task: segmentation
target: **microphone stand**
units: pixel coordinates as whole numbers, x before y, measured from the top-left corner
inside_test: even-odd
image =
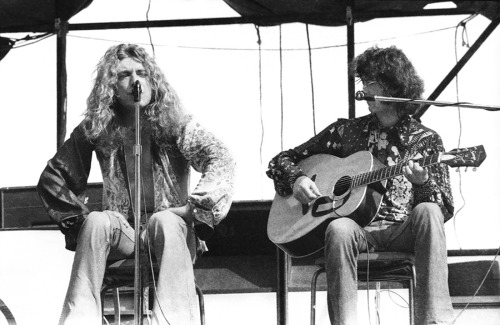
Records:
[[[394,97],[374,96],[368,96],[362,91],[357,91],[355,97],[355,99],[359,101],[363,100],[370,101],[396,102],[402,103],[419,104],[425,104],[437,106],[453,106],[469,108],[476,108],[483,109],[489,111],[499,111],[500,107],[496,106],[488,105],[481,105],[463,102],[442,102],[429,100],[415,99],[398,98]]]
[[[140,239],[141,217],[141,204],[140,200],[141,194],[141,188],[140,184],[141,174],[141,157],[142,149],[140,135],[140,102],[142,89],[139,81],[137,80],[134,84],[133,91],[135,111],[135,144],[133,149],[135,158],[135,173],[134,177],[135,187],[135,194],[134,198],[135,202],[134,220],[135,230],[135,257],[134,280],[134,325],[142,325],[142,294],[141,271],[141,263],[140,259],[141,251]]]

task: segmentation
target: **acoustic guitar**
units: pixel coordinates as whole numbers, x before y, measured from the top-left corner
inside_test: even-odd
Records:
[[[276,194],[271,207],[267,228],[268,238],[284,251],[293,257],[301,257],[309,255],[320,250],[324,247],[324,234],[327,226],[332,219],[343,217],[350,218],[363,227],[369,224],[376,216],[381,204],[386,188],[387,179],[403,174],[403,168],[408,162],[402,162],[392,166],[386,166],[379,162],[369,151],[361,151],[344,158],[340,158],[326,154],[317,154],[302,160],[298,165],[316,184],[318,188],[323,195],[306,205],[302,204],[291,195],[283,197]],[[474,147],[457,149],[447,152],[429,156],[416,160],[421,166],[425,167],[440,163],[444,163],[452,167],[479,167],[486,157],[483,145]]]

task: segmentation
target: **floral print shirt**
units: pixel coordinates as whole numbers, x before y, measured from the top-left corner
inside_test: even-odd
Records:
[[[231,205],[234,186],[235,161],[224,144],[191,117],[183,127],[181,134],[171,146],[160,146],[151,140],[152,173],[154,204],[154,212],[185,205],[190,200],[195,221],[196,233],[200,239],[207,239],[212,233],[214,228],[227,214]],[[133,221],[133,196],[130,189],[134,179],[130,179],[130,169],[134,167],[134,161],[127,161],[123,144],[107,146],[92,143],[86,138],[82,124],[75,128],[70,137],[49,162],[41,175],[37,189],[50,217],[55,221],[66,236],[66,247],[72,251],[76,246],[76,236],[83,220],[90,212],[87,206],[85,193],[93,152],[95,153],[100,165],[103,179],[103,210],[118,211]],[[190,166],[202,174],[196,188],[189,194]]]
[[[381,127],[376,116],[371,114],[353,119],[340,119],[329,126],[316,136],[298,147],[280,153],[270,161],[267,175],[274,180],[276,192],[282,196],[291,195],[295,179],[306,174],[296,165],[299,161],[316,154],[325,153],[344,158],[356,152],[364,150],[371,152],[375,158],[388,167],[410,159],[420,154],[425,157],[444,151],[442,140],[437,133],[421,124],[411,117],[402,118],[395,126],[385,129]],[[430,178],[425,184],[418,186],[412,184],[402,175],[389,179],[386,186],[387,191],[384,195],[381,206],[374,220],[384,220],[396,222],[402,222],[416,205],[422,202],[434,202],[439,205],[443,213],[445,221],[449,220],[453,215],[454,209],[448,166],[441,164],[436,164],[428,167]]]

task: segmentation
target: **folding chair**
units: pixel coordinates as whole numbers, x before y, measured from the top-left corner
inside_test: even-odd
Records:
[[[416,275],[414,265],[414,256],[412,253],[398,252],[375,252],[373,253],[362,253],[358,255],[358,281],[365,282],[375,282],[378,289],[380,286],[380,282],[404,282],[408,283],[409,297],[409,312],[410,324],[414,325],[414,299],[413,294],[416,283]],[[310,321],[311,325],[315,325],[316,297],[316,289],[317,279],[320,274],[326,272],[325,265],[325,258],[323,257],[315,261],[319,268],[313,275],[311,282],[311,316]]]

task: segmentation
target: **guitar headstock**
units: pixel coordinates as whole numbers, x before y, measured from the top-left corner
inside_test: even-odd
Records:
[[[467,148],[458,148],[442,154],[441,162],[445,163],[452,167],[479,167],[486,158],[486,153],[484,149],[483,145],[476,146]]]

